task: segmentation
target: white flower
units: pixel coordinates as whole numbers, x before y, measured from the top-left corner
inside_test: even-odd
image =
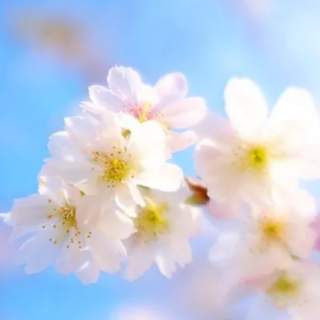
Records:
[[[216,202],[216,210],[220,211],[219,206],[225,210],[225,214],[236,214],[242,202],[269,203],[275,197],[281,197],[282,190],[289,190],[297,187],[297,178],[314,179],[320,177],[320,124],[319,115],[309,93],[302,89],[289,88],[285,91],[277,103],[269,119],[267,119],[267,107],[264,99],[258,87],[251,81],[247,79],[232,79],[227,86],[225,92],[226,111],[230,119],[230,123],[216,115],[208,115],[205,121],[199,125],[197,132],[202,138],[195,153],[195,162],[196,170],[208,189],[208,193],[211,199]]]
[[[182,188],[174,193],[165,193],[153,190],[145,190],[144,195],[146,206],[144,207],[136,206],[137,216],[133,219],[136,232],[125,242],[128,252],[128,264],[125,273],[125,278],[129,280],[133,280],[143,275],[150,267],[154,261],[163,275],[170,278],[176,269],[176,263],[182,267],[191,262],[192,258],[191,248],[188,241],[199,229],[199,217],[197,209],[191,207],[183,203],[187,195],[187,190]]]
[[[53,263],[58,273],[65,274],[75,272],[77,277],[84,283],[96,282],[99,276],[99,270],[113,274],[119,269],[121,260],[126,254],[125,248],[120,240],[127,238],[134,232],[133,224],[128,217],[114,208],[110,203],[106,204],[102,197],[82,196],[78,189],[54,179],[42,182],[40,188],[41,194],[34,194],[29,197],[15,200],[12,210],[5,218],[6,222],[13,226],[12,238],[28,235],[28,239],[23,243],[18,253],[18,259],[25,267],[25,271],[29,274],[41,272]]]
[[[222,234],[213,248],[210,257],[213,262],[229,266],[231,272],[238,273],[238,279],[249,279],[258,276],[268,274],[279,268],[287,268],[291,266],[297,258],[307,260],[310,256],[316,237],[316,235],[312,228],[311,224],[316,214],[316,207],[314,199],[306,193],[302,191],[281,203],[276,203],[272,206],[267,206],[259,207],[253,206],[249,215],[233,225],[235,231]],[[237,270],[232,271],[235,265]]]
[[[53,157],[48,160],[41,174],[54,174],[59,175],[76,186],[87,194],[95,194],[102,191],[105,198],[114,198],[121,207],[134,209],[136,203],[143,205],[143,201],[137,187],[139,185],[165,191],[173,191],[178,189],[183,179],[183,171],[177,166],[166,162],[165,137],[160,125],[152,121],[140,124],[130,131],[124,130],[119,126],[109,126],[103,118],[100,122],[88,116],[79,116],[66,119],[66,131],[57,133],[52,135],[49,142],[49,149]]]
[[[114,67],[110,69],[107,79],[108,88],[98,85],[90,86],[89,93],[92,102],[86,102],[82,103],[82,108],[88,112],[95,114],[99,114],[105,109],[129,114],[141,122],[152,120],[157,121],[162,124],[167,132],[172,129],[182,129],[194,126],[205,116],[206,110],[205,104],[203,98],[186,98],[188,90],[187,82],[185,78],[182,74],[178,73],[169,74],[158,80],[154,87],[144,84],[139,74],[134,70],[130,68],[120,67]],[[167,137],[172,151],[178,151],[186,148],[191,144],[195,142],[195,135],[190,131],[178,133],[171,130]]]
[[[318,320],[320,312],[320,272],[317,267],[309,263],[296,262],[290,269],[284,270],[278,270],[271,275],[256,282],[255,287],[260,290],[260,295],[257,301],[250,311],[246,320],[267,320],[282,319],[286,315],[291,320]]]

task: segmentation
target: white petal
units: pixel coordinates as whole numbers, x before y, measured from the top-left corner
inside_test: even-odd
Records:
[[[11,219],[17,225],[21,227],[24,226],[34,226],[45,225],[49,222],[47,218],[52,211],[53,207],[49,202],[49,197],[44,195],[34,194],[26,198],[20,199],[15,200],[12,210]]]
[[[125,255],[125,249],[123,245],[120,241],[115,241],[111,240],[107,235],[102,232],[95,230],[87,241],[89,247],[93,255],[94,259],[101,270],[109,273],[113,273],[119,270],[120,266],[120,260],[123,255]]]
[[[89,257],[88,252],[84,252],[79,250],[77,244],[71,244],[71,246],[69,240],[63,246],[58,256],[57,257],[55,264],[55,268],[58,273],[65,275],[69,274],[73,272],[79,268],[87,261]]]
[[[155,86],[158,95],[162,101],[164,100],[168,102],[171,100],[179,99],[184,98],[187,94],[188,90],[188,86],[187,81],[184,75],[180,73],[174,73],[166,75],[159,79]]]
[[[18,258],[21,263],[25,264],[25,271],[27,274],[31,274],[40,272],[47,268],[55,259],[58,253],[60,248],[59,244],[55,245],[49,240],[50,238],[54,239],[57,235],[57,231],[53,228],[51,228],[40,232],[34,237],[26,241],[21,247],[18,253]]]
[[[124,274],[124,278],[130,281],[132,281],[142,276],[151,266],[154,260],[155,256],[155,249],[152,245],[148,246],[149,245],[145,246],[142,245],[135,248],[134,247],[132,251],[130,250],[128,263]]]
[[[72,143],[76,143],[81,146],[91,141],[95,141],[98,136],[98,122],[93,117],[87,116],[77,116],[73,117],[65,118],[65,126]]]
[[[161,191],[165,191],[169,192],[178,190],[181,185],[184,178],[182,170],[177,166],[173,164],[167,163],[163,163],[163,164],[153,169],[150,169],[138,174],[134,180],[136,184],[153,189],[156,189]]]
[[[161,125],[154,121],[143,122],[141,125],[135,127],[131,132],[130,138],[127,147],[129,152],[139,158],[145,163],[152,163],[156,162],[158,163],[164,161],[165,159],[166,136]]]
[[[230,258],[233,254],[237,252],[239,248],[240,236],[239,234],[233,233],[227,233],[220,236],[217,241],[212,248],[209,254],[209,258],[212,263],[220,265],[224,265]]]
[[[226,111],[233,127],[235,128],[242,137],[254,137],[259,131],[264,124],[267,114],[267,106],[262,93],[258,86],[252,81],[248,79],[241,79],[233,78],[228,83],[225,90],[225,95]]]
[[[179,133],[171,131],[168,134],[168,142],[171,152],[175,152],[183,150],[189,147],[195,143],[196,143],[197,139],[197,138],[196,134],[192,131],[187,131],[180,133]]]
[[[169,245],[169,249],[171,253],[172,257],[172,259],[176,262],[182,267],[183,267],[187,264],[189,264],[192,260],[192,250],[190,245],[187,240],[184,239],[172,238],[168,241],[166,241],[166,244]]]
[[[50,136],[48,144],[48,148],[52,156],[56,158],[64,160],[69,161],[75,160],[78,156],[79,158],[79,153],[75,150],[71,143],[68,133],[65,131],[61,131],[63,132],[57,132]]]
[[[116,121],[117,121],[116,125],[129,130],[131,131],[135,129],[136,127],[140,125],[140,124],[139,120],[132,116],[132,115],[124,113],[125,112],[121,112],[117,113]]]
[[[135,99],[136,95],[136,91],[141,87],[142,83],[140,76],[136,71],[131,68],[120,67],[114,66],[116,67],[111,68],[108,74],[107,79],[108,84],[110,89],[114,92],[122,97],[130,98]]]
[[[107,209],[103,214],[100,228],[108,238],[116,240],[121,239],[125,239],[134,233],[135,230],[131,219],[119,211],[114,209],[111,211]]]
[[[200,212],[199,208],[192,207],[188,205],[182,205],[182,204],[175,206],[173,205],[173,201],[170,207],[170,226],[172,233],[175,237],[188,238],[192,237],[196,235],[200,232],[201,225],[200,216]]]
[[[18,238],[23,237],[34,232],[38,231],[39,228],[37,227],[14,227],[11,234],[9,238],[9,241],[12,242],[16,240]]]
[[[118,206],[128,215],[132,217],[136,216],[136,207],[138,204],[144,206],[144,201],[140,193],[136,187],[137,186],[131,186],[131,184],[127,185],[125,185],[121,186],[121,190],[120,187],[115,197],[115,200]]]
[[[130,184],[127,185],[131,194],[131,195],[133,199],[137,205],[144,206],[145,204],[144,200],[139,190],[136,185],[134,185],[130,183]]]
[[[77,270],[76,274],[80,281],[84,284],[90,284],[95,283],[98,281],[99,275],[99,269],[93,260],[89,260],[78,270]]]
[[[82,101],[80,104],[80,108],[86,113],[88,113],[92,115],[99,115],[104,112],[102,111],[105,110],[102,106],[98,105],[95,104],[90,101]]]
[[[94,85],[89,87],[89,95],[91,100],[96,104],[100,106],[106,107],[106,108],[116,112],[118,112],[122,109],[123,105],[121,99],[118,95],[106,88],[102,86],[98,85]]]
[[[206,107],[205,102],[202,98],[198,98],[194,97],[195,98],[186,98],[167,105],[161,109],[161,113],[160,118],[168,127],[173,128],[185,128],[193,126],[200,122],[204,118],[206,114]]]
[[[168,278],[171,278],[173,274],[176,270],[176,264],[171,254],[164,249],[162,251],[157,253],[155,260],[160,272],[165,276]]]
[[[316,108],[312,97],[310,93],[303,89],[295,88],[288,88],[281,96],[276,104],[270,117],[271,125],[277,134],[284,134],[286,138],[292,140],[289,142],[294,144],[302,142],[309,144],[313,141],[319,142],[320,138],[320,121],[319,114]]]
[[[51,160],[48,166],[54,168],[51,170],[56,172],[61,176],[63,176],[66,181],[73,183],[80,187],[80,189],[86,193],[95,188],[97,180],[101,173],[101,168],[92,163],[92,164],[88,161],[84,161],[82,160],[69,162],[63,161],[59,161],[55,159],[49,159]]]

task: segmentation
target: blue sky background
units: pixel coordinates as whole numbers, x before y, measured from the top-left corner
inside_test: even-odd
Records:
[[[92,0],[88,1],[70,0],[41,1],[31,0],[0,1],[0,213],[9,211],[14,198],[24,197],[36,191],[36,178],[43,159],[48,155],[46,144],[49,135],[62,128],[63,117],[74,113],[79,102],[87,97],[87,87],[89,83],[104,83],[107,69],[105,65],[96,76],[84,77],[79,64],[71,66],[62,62],[55,54],[34,44],[30,39],[16,36],[14,29],[20,18],[36,11],[36,17],[44,18],[50,16],[66,17],[71,21],[80,21],[88,31],[86,46],[93,52],[94,61],[100,59],[110,65],[115,63],[133,67],[140,71],[147,82],[154,83],[161,75],[175,71],[186,73],[190,86],[190,95],[204,96],[210,109],[223,114],[223,89],[230,76],[251,77],[262,87],[270,104],[274,103],[277,97],[287,86],[296,85],[310,89],[319,105],[320,65],[320,39],[318,35],[320,26],[320,2],[316,0],[128,0]],[[174,302],[168,294],[173,285],[154,270],[133,284],[122,281],[118,275],[103,275],[96,285],[82,286],[74,276],[60,276],[49,270],[38,275],[26,276],[20,268],[14,268],[6,261],[1,268],[0,279],[0,320],[103,320],[124,318],[117,312],[123,308],[143,309],[150,308],[170,318],[180,318],[174,311]],[[183,168],[188,175],[193,175],[191,159],[192,149],[177,155],[175,159]],[[316,195],[319,184],[314,184],[309,187]],[[6,234],[5,228],[1,227],[0,232]],[[196,246],[199,253],[204,247]],[[140,315],[140,319],[151,317]]]

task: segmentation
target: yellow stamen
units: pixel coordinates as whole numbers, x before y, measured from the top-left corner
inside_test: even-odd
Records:
[[[283,235],[285,228],[285,224],[283,220],[274,218],[264,218],[261,222],[260,229],[262,233],[263,239],[269,242],[282,242]]]
[[[145,104],[140,107],[139,108],[137,113],[137,117],[140,123],[144,122],[151,119],[151,114],[152,104],[148,102],[145,103]]]
[[[141,236],[145,239],[155,238],[157,236],[165,232],[169,229],[169,224],[166,218],[166,213],[168,210],[168,205],[164,203],[155,203],[150,199],[146,198],[146,207],[140,207],[139,210],[138,215],[134,222],[135,222],[135,226],[137,230],[137,236]]]
[[[68,229],[71,228],[77,228],[78,226],[76,216],[76,208],[72,206],[68,206],[68,205],[64,207],[61,207],[60,209],[60,213],[62,220],[62,224],[66,226]]]
[[[266,167],[268,163],[268,153],[266,148],[261,146],[257,146],[248,150],[247,157],[245,161],[248,168],[259,172],[265,170]]]
[[[124,155],[122,155],[122,151],[117,151],[117,153],[115,149],[115,152],[108,155],[102,153],[96,152],[93,153],[93,161],[103,167],[104,171],[102,175],[102,179],[110,186],[114,186],[123,182],[128,176],[132,174],[132,169],[128,162],[128,160],[124,158]]]
[[[278,306],[285,306],[287,302],[295,298],[299,295],[301,288],[301,282],[288,276],[289,275],[284,272],[282,272],[268,289],[267,293],[274,301]]]

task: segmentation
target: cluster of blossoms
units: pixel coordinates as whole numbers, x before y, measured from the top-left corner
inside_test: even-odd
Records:
[[[248,313],[247,320],[273,320],[285,314],[292,320],[318,320],[320,313],[320,272],[316,257],[319,246],[318,236],[319,232],[316,203],[312,196],[299,186],[299,179],[320,179],[320,118],[310,94],[304,90],[296,88],[287,89],[279,99],[269,117],[266,102],[259,88],[249,79],[231,79],[225,90],[225,108],[230,121],[213,114],[208,114],[197,131],[200,139],[195,152],[195,168],[205,186],[208,197],[208,210],[213,218],[225,218],[225,227],[220,228],[217,239],[209,255],[210,261],[217,267],[222,268],[224,276],[220,279],[225,285],[216,296],[216,303],[232,301],[240,292],[249,293],[257,293],[259,297]]]
[[[123,277],[131,281],[140,276],[155,262],[163,275],[170,277],[178,265],[183,266],[193,260],[189,239],[199,231],[199,214],[197,209],[185,203],[189,194],[182,170],[176,165],[169,162],[173,152],[184,149],[195,142],[196,135],[191,131],[177,132],[173,129],[184,129],[195,125],[205,117],[206,108],[202,98],[186,98],[188,89],[185,77],[178,73],[168,75],[162,78],[152,87],[143,83],[138,73],[130,68],[113,67],[107,77],[108,88],[101,86],[89,87],[90,102],[81,103],[81,114],[65,119],[65,130],[54,134],[50,137],[48,145],[51,157],[47,159],[39,174],[38,193],[22,199],[15,200],[10,213],[3,215],[5,222],[13,227],[12,239],[19,237],[25,240],[19,250],[18,259],[25,267],[26,273],[38,273],[52,264],[60,274],[74,273],[84,283],[96,282],[100,272],[115,273],[124,265]]]
[[[235,292],[257,293],[259,298],[248,314],[247,320],[273,319],[275,313],[269,310],[286,313],[293,320],[318,320],[320,312],[320,271],[316,260],[320,247],[320,223],[314,198],[299,186],[300,179],[320,179],[320,118],[309,92],[296,88],[287,89],[280,98],[269,118],[266,102],[259,88],[249,79],[231,79],[225,90],[225,108],[230,121],[207,111],[203,98],[186,98],[188,88],[184,76],[178,73],[165,76],[152,87],[143,83],[138,73],[130,68],[113,67],[107,77],[108,87],[94,86],[89,88],[90,101],[82,102],[80,115],[65,119],[65,130],[50,136],[48,147],[51,154],[40,171],[38,193],[15,201],[11,213],[3,215],[5,221],[13,227],[12,239],[19,237],[25,239],[17,255],[28,273],[40,272],[52,264],[60,274],[74,273],[84,283],[96,282],[100,272],[114,273],[124,266],[123,277],[132,280],[144,274],[154,261],[163,275],[170,277],[178,265],[182,267],[192,261],[192,254],[189,240],[199,232],[200,222],[199,209],[208,213],[213,223],[218,219],[223,219],[226,228],[220,226],[218,237],[208,256],[215,268],[220,268],[222,276],[215,279],[213,291],[218,300],[219,308],[233,298]],[[185,149],[195,143],[194,163],[201,185],[185,179],[181,169],[169,161],[175,152]]]

